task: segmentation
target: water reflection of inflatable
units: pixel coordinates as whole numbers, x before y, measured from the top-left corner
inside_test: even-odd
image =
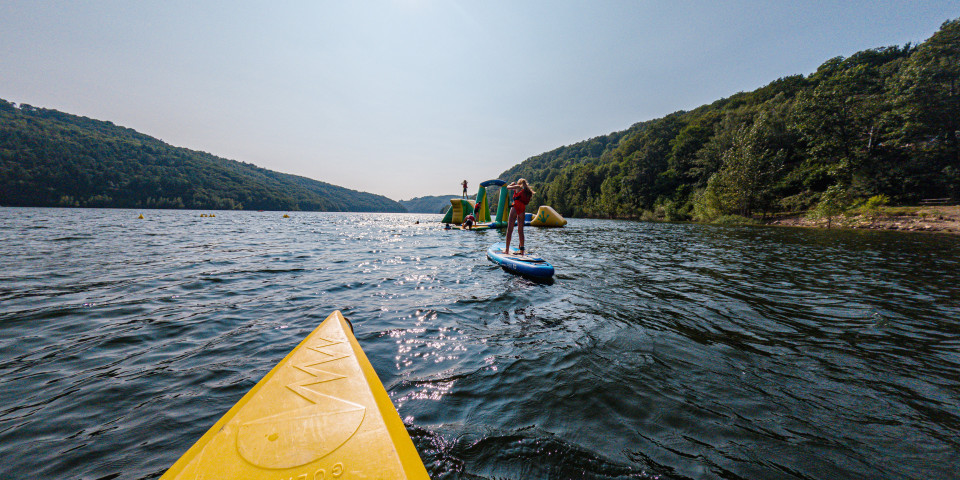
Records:
[[[509,190],[503,187],[507,182],[497,179],[485,181],[481,183],[475,200],[456,198],[450,199],[451,206],[446,212],[440,223],[461,225],[468,214],[473,214],[476,219],[476,223],[472,229],[477,230],[496,228],[506,228],[506,221],[509,217]],[[525,225],[540,227],[563,227],[567,222],[562,216],[549,206],[540,206],[537,214],[525,213]],[[487,199],[487,187],[495,187],[500,189],[496,215],[492,220]]]

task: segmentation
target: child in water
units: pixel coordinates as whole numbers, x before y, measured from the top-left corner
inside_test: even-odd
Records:
[[[507,229],[504,252],[506,254],[510,253],[510,246],[511,238],[514,226],[514,221],[518,221],[517,227],[519,243],[519,251],[522,256],[525,250],[523,229],[524,225],[526,207],[532,196],[535,192],[530,188],[525,178],[521,178],[516,182],[503,187],[513,191],[513,201],[507,223]]]

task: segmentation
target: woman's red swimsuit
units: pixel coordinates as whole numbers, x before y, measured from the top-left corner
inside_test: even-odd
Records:
[[[513,207],[518,213],[519,216],[524,213],[527,205],[532,196],[529,190],[525,189],[520,189],[514,193],[513,198]]]

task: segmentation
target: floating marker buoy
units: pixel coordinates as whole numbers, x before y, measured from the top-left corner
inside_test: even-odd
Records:
[[[215,217],[215,214],[210,214],[209,217]]]
[[[288,214],[284,214],[282,218],[290,218]]]
[[[200,216],[201,218],[206,217],[208,216],[205,214],[201,214]]]
[[[143,215],[141,213],[138,218],[139,219],[144,219]]]

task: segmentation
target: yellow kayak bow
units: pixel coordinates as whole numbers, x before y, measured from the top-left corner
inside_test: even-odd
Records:
[[[348,322],[338,310],[328,317],[218,421],[162,476],[161,480],[186,479],[223,479],[316,480],[365,478],[370,479],[429,479],[427,472],[403,424],[386,391],[359,345]]]

